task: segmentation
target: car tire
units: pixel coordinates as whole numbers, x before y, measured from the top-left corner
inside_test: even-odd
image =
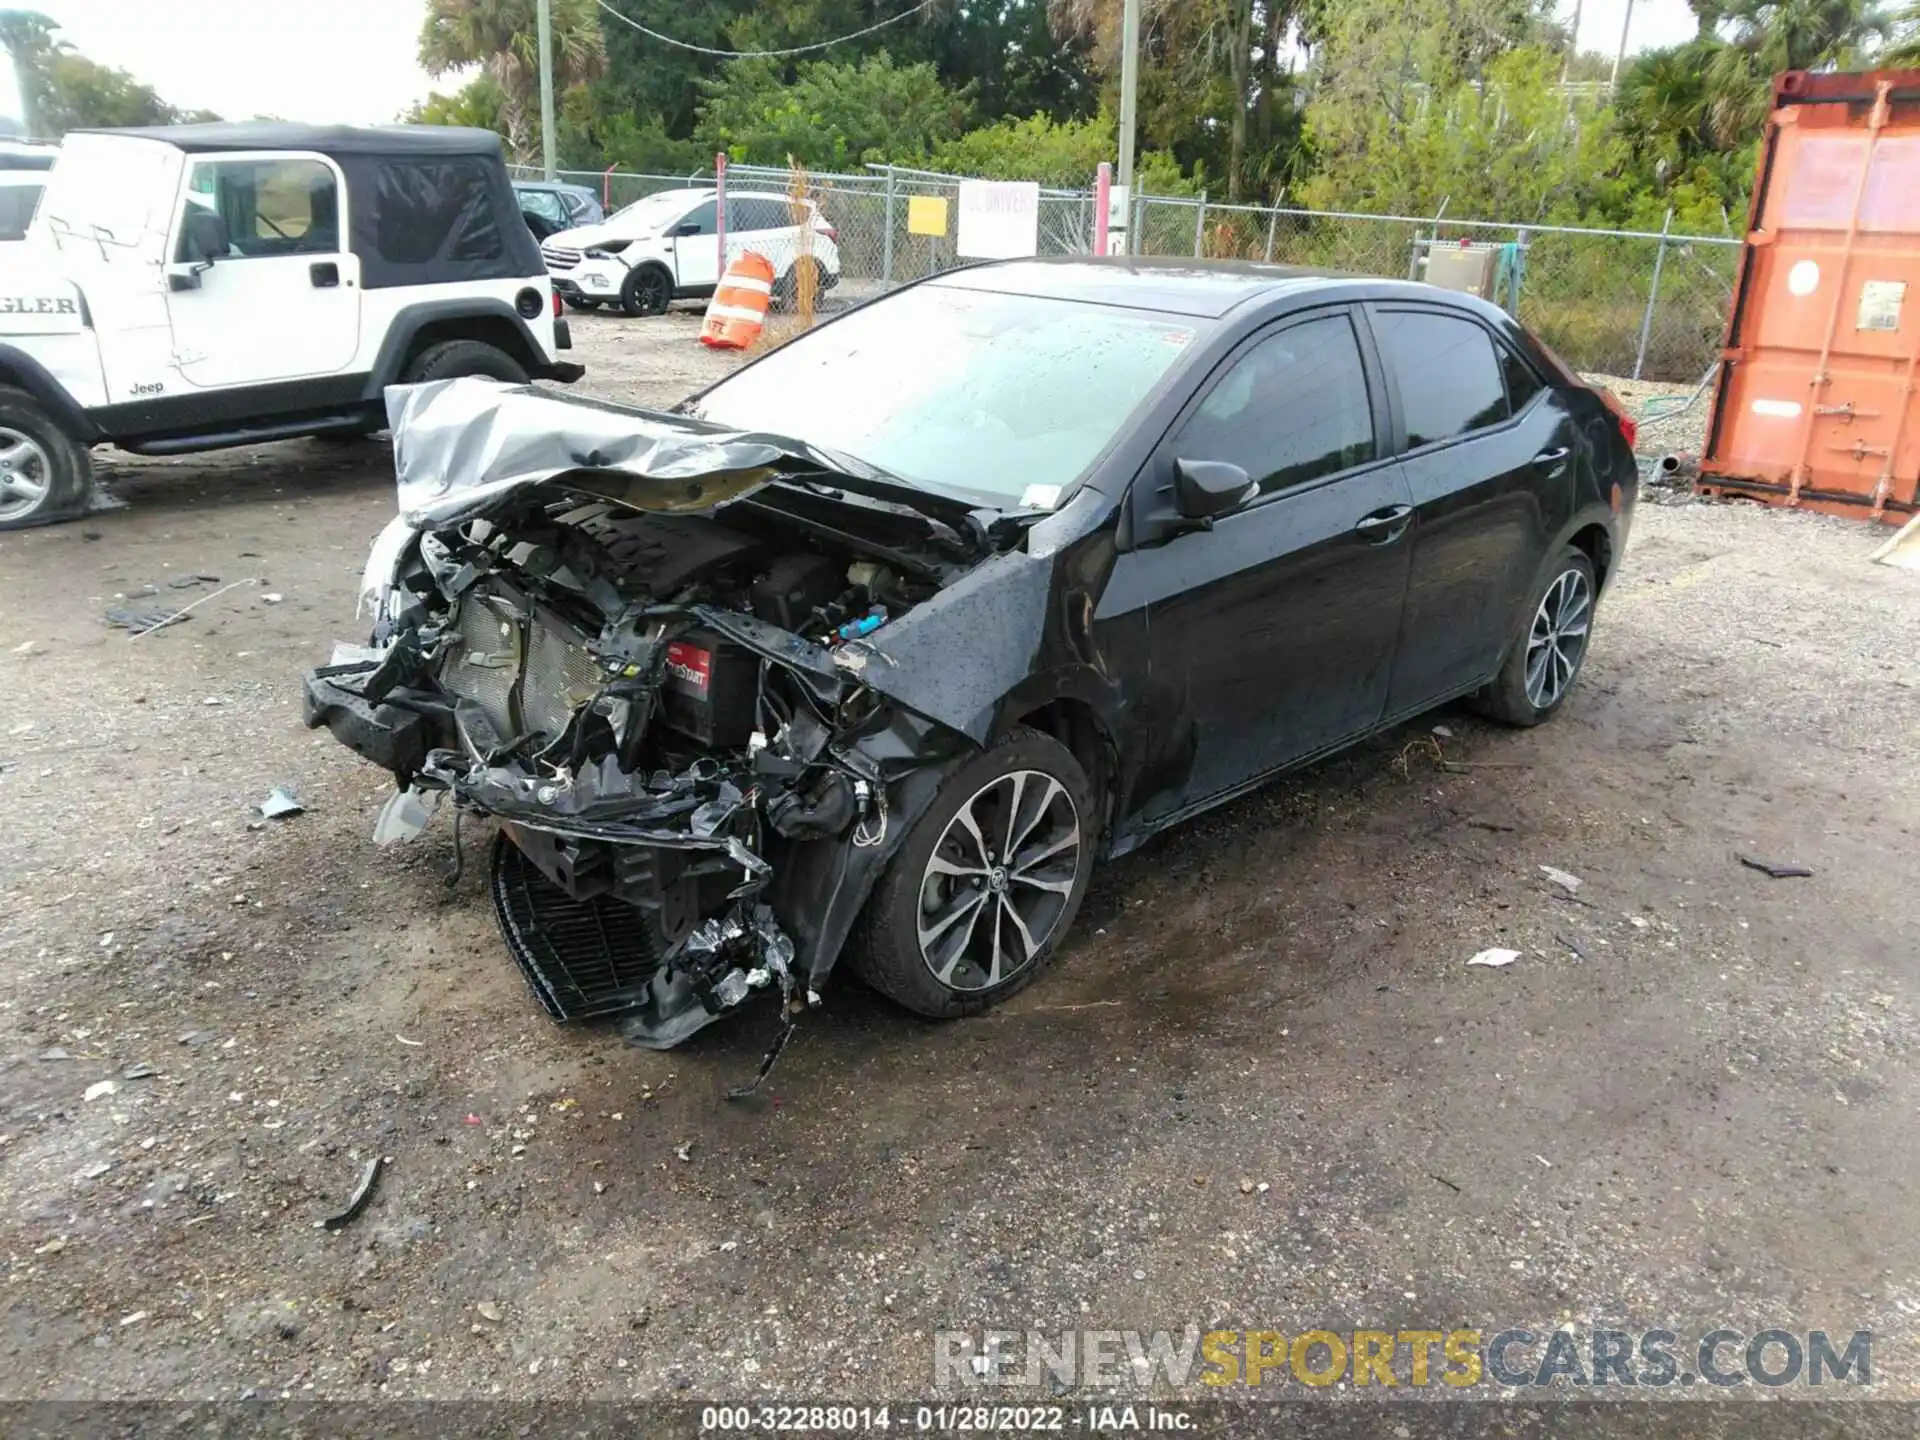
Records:
[[[440,342],[429,346],[417,355],[403,373],[402,382],[412,384],[463,377],[489,378],[512,384],[526,384],[530,379],[518,360],[503,350],[487,342],[463,339]]]
[[[1494,681],[1474,697],[1474,708],[1490,718],[1513,726],[1530,727],[1550,718],[1564,704],[1582,668],[1590,640],[1598,592],[1596,576],[1589,557],[1569,545],[1560,551],[1530,595],[1524,626]]]
[[[93,488],[93,472],[89,451],[67,434],[29,392],[10,387],[0,387],[0,530],[20,530],[71,519],[87,511]]]
[[[777,278],[772,288],[771,297],[772,308],[784,311],[791,311],[797,303],[800,287],[799,279],[802,266],[812,266],[814,277],[813,295],[816,303],[825,290],[825,277],[823,269],[810,257],[803,256],[796,259],[786,272]]]
[[[1024,727],[962,765],[947,779],[881,877],[865,907],[851,960],[857,971],[873,988],[918,1015],[944,1019],[978,1013],[1022,990],[1050,964],[1084,897],[1092,867],[1097,833],[1092,785],[1071,751],[1050,737]],[[1006,840],[1010,805],[1023,829],[1013,833],[1015,863],[1008,863]]]
[[[672,301],[673,277],[661,266],[648,264],[634,268],[623,283],[618,303],[623,313],[632,318],[664,314]]]

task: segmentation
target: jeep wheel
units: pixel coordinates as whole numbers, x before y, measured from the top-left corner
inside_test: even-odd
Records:
[[[402,382],[411,384],[462,377],[485,377],[513,384],[528,384],[529,376],[516,359],[494,345],[475,340],[453,340],[431,345],[414,358],[403,373]]]
[[[0,387],[0,530],[22,529],[69,519],[86,511],[94,478],[88,451],[64,433],[29,393],[14,388]]]
[[[665,269],[657,265],[649,264],[637,268],[630,272],[622,287],[619,305],[625,315],[636,318],[666,313],[672,298],[672,278]]]
[[[849,956],[868,984],[915,1013],[938,1019],[977,1013],[1019,991],[1047,966],[1073,920],[1087,888],[1094,857],[1093,794],[1087,776],[1071,752],[1047,735],[1023,729],[956,770],[918,821],[873,892],[864,911],[862,941]]]

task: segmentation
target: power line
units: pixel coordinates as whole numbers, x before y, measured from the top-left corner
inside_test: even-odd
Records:
[[[813,52],[869,35],[929,9],[939,0],[923,0],[906,11],[858,31],[829,40],[791,48],[755,51],[739,51],[713,48],[685,42],[649,29],[616,9],[606,0],[595,0],[600,8],[635,30],[658,42],[696,53],[725,58],[779,58]]]

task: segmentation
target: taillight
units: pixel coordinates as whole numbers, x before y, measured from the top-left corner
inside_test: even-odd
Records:
[[[1596,392],[1614,417],[1620,432],[1630,450],[1637,448],[1638,422],[1621,401],[1606,387],[1596,387]]]
[[[557,290],[551,294],[552,314],[555,319],[560,318],[563,313],[563,299]]]
[[[838,236],[837,227],[830,224],[823,223],[821,228],[826,237],[837,244]]]

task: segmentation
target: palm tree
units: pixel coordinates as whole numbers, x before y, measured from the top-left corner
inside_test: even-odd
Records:
[[[1770,107],[1771,78],[1784,71],[1844,67],[1857,63],[1871,41],[1887,37],[1891,22],[1877,0],[1732,0],[1725,13],[1734,26],[1734,42],[1719,49],[1707,66],[1706,79],[1712,95],[1713,130],[1729,149],[1760,131]]]
[[[517,160],[530,161],[534,150],[540,88],[535,0],[428,0],[427,17],[420,36],[420,65],[434,78],[478,64],[498,83],[502,95],[501,113],[508,144]],[[596,78],[605,66],[606,55],[594,0],[551,0],[554,85],[560,91]]]
[[[1641,54],[1623,76],[1615,102],[1623,132],[1643,159],[1652,163],[1660,175],[1676,173],[1700,153],[1712,147],[1715,96],[1707,83],[1707,72],[1721,45],[1719,41],[1696,39],[1679,46]]]
[[[1920,66],[1920,0],[1911,1],[1894,11],[1890,17],[1890,32],[1894,38],[1879,58],[1884,64],[1896,66]]]

